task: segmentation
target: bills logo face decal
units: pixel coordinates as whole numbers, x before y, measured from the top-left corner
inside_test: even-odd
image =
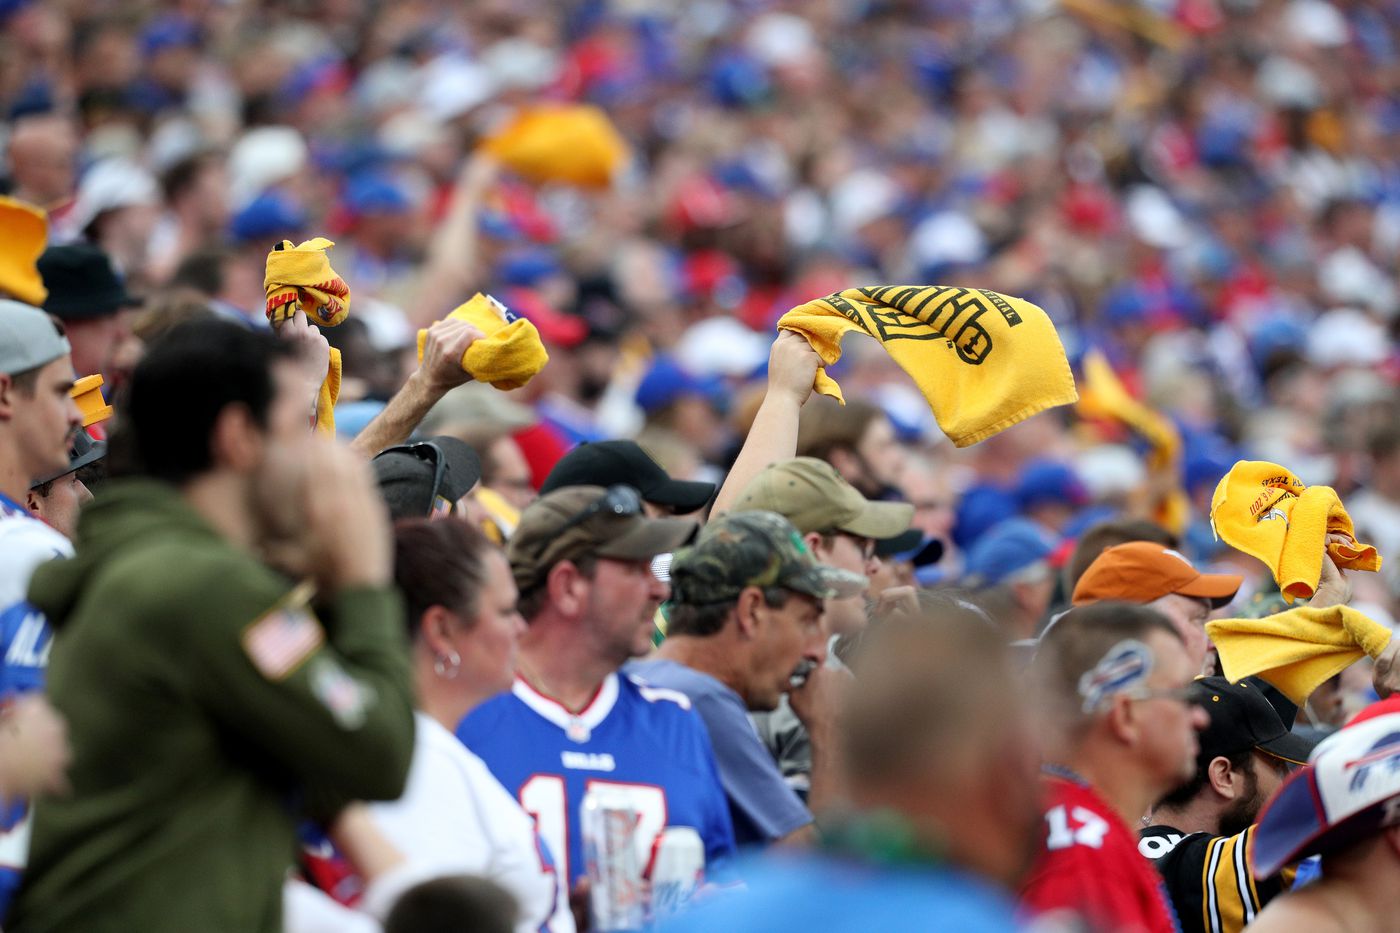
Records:
[[[1153,667],[1153,657],[1149,648],[1142,642],[1132,639],[1126,639],[1114,645],[1103,657],[1094,668],[1084,674],[1079,680],[1078,691],[1083,700],[1083,712],[1091,713],[1100,708],[1104,702],[1116,694],[1136,688],[1144,684]]]

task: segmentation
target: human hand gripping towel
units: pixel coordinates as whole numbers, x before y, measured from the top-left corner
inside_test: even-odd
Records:
[[[942,429],[958,448],[973,445],[1045,409],[1074,402],[1078,397],[1066,355],[1051,321],[1042,309],[1021,299],[985,290],[942,286],[887,286],[853,288],[795,307],[779,319],[777,327],[804,335],[827,366],[840,360],[842,337],[853,330],[874,337],[918,386]],[[813,390],[845,403],[839,385],[819,368]]]
[[[1216,534],[1231,546],[1264,562],[1270,569],[1286,600],[1311,598],[1319,583],[1323,548],[1340,569],[1379,571],[1382,559],[1373,546],[1356,543],[1354,525],[1334,490],[1325,486],[1306,486],[1299,478],[1278,464],[1262,461],[1239,461],[1219,482],[1212,498],[1211,521]],[[1329,540],[1328,535],[1339,536],[1351,544],[1338,540]]]
[[[1218,652],[1223,672],[1232,683],[1256,674],[1283,691],[1295,705],[1302,706],[1316,688],[1363,656],[1378,657],[1390,643],[1390,630],[1350,607],[1334,606],[1325,608],[1300,607],[1259,619],[1226,619],[1207,622],[1206,631]]]
[[[508,390],[523,387],[545,366],[549,358],[535,325],[525,318],[514,314],[493,297],[479,293],[450,313],[447,317],[463,320],[477,327],[485,336],[469,345],[461,360],[462,369],[478,381],[487,382],[497,389]],[[419,330],[417,339],[418,359],[422,360],[427,334],[427,330]]]
[[[1093,350],[1085,354],[1082,365],[1084,379],[1077,411],[1086,418],[1116,421],[1140,435],[1149,445],[1148,468],[1167,485],[1153,509],[1153,519],[1178,535],[1183,534],[1189,520],[1190,504],[1180,480],[1182,445],[1179,432],[1170,419],[1130,395],[1100,350]]]
[[[297,311],[303,311],[309,320],[326,327],[339,325],[348,315],[351,295],[348,285],[331,267],[325,251],[335,244],[328,239],[317,237],[294,246],[285,239],[268,254],[265,274],[266,314],[274,328],[293,318]],[[331,347],[327,375],[320,388],[316,407],[317,431],[334,435],[334,406],[338,398],[342,374],[341,354]]]

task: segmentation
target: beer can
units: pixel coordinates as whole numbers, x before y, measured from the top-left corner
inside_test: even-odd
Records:
[[[590,909],[592,917],[592,929],[604,933],[641,930],[644,926],[646,909],[640,860],[634,839],[639,815],[625,795],[614,790],[594,787],[586,791],[581,807],[581,827],[587,876],[590,882]]]
[[[655,839],[644,875],[650,886],[650,900],[649,921],[655,923],[683,911],[703,882],[705,859],[703,842],[697,831],[690,827],[667,827]]]

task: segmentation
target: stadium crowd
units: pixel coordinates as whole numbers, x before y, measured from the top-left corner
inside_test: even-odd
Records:
[[[511,931],[788,930],[1386,931],[1400,912],[1400,575],[1400,12],[1375,0],[702,0],[66,3],[0,0],[0,921],[7,930]]]

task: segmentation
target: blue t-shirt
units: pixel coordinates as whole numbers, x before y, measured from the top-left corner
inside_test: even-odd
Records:
[[[639,684],[629,676],[609,674],[586,709],[576,715],[518,678],[511,692],[497,696],[478,707],[458,726],[457,737],[485,762],[495,776],[534,818],[539,834],[558,857],[571,890],[586,873],[579,811],[589,786],[605,785],[627,794],[637,812],[639,839],[650,840],[668,826],[694,828],[704,843],[707,877],[722,877],[736,847],[729,812],[705,728],[683,694]]]
[[[775,852],[741,866],[746,888],[721,892],[659,927],[659,933],[809,933],[825,929],[852,933],[918,930],[964,933],[1015,933],[1018,929],[1011,900],[979,878],[948,869],[931,867],[884,867],[827,856]]]
[[[648,683],[684,693],[706,724],[730,810],[737,845],[767,845],[811,823],[814,817],[784,778],[774,759],[757,735],[740,695],[717,679],[671,660],[656,659],[629,663],[624,670]]]

